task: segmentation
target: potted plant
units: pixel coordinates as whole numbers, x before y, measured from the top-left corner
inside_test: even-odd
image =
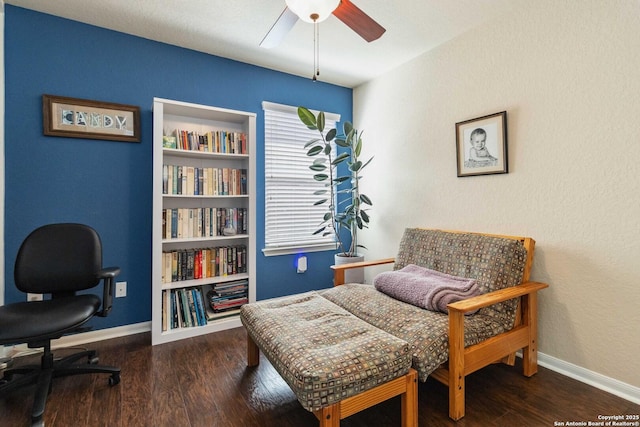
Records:
[[[318,131],[319,137],[309,141],[304,145],[308,156],[315,158],[309,168],[313,171],[315,181],[325,182],[325,189],[316,191],[319,198],[313,205],[326,205],[326,210],[322,222],[314,234],[335,235],[338,247],[336,258],[336,264],[356,261],[364,259],[358,250],[365,247],[358,243],[358,230],[368,227],[370,218],[367,212],[372,203],[368,196],[361,193],[359,185],[362,171],[371,161],[373,156],[363,163],[359,158],[362,148],[362,133],[353,127],[352,123],[347,121],[343,126],[343,133],[339,135],[336,128],[329,129],[325,134],[325,119],[324,112],[319,112],[316,116],[306,107],[298,107],[298,117],[310,129]],[[363,271],[350,270],[346,273],[352,273],[350,281],[363,282]],[[345,148],[337,152],[332,151],[332,140],[339,147]],[[338,167],[346,163],[347,173],[340,173],[345,169]],[[345,234],[340,231],[346,229],[350,240],[346,240]]]

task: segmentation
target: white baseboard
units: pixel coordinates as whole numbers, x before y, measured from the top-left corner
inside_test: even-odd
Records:
[[[52,348],[69,347],[81,345],[93,342],[126,336],[151,331],[151,321],[134,324],[86,332],[65,336],[57,340],[52,343]]]
[[[640,388],[603,375],[543,353],[538,353],[538,364],[544,367],[566,376],[587,384],[630,401],[636,404],[640,404]]]
[[[144,322],[140,323],[92,331],[64,336],[57,340],[52,341],[52,349],[79,346],[98,341],[121,337],[138,333],[149,332],[151,329],[151,322]],[[0,354],[3,353],[7,356],[13,357],[42,352],[42,348],[36,349],[29,349],[26,344],[5,347],[4,349],[0,348]]]

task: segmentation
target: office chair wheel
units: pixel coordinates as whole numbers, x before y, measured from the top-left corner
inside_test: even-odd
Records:
[[[111,375],[108,380],[108,384],[111,386],[114,386],[120,383],[120,375],[119,373],[115,373]]]

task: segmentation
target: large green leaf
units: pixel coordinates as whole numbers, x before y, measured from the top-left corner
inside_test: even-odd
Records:
[[[336,138],[335,141],[336,145],[337,145],[344,148],[349,148],[350,145],[349,144],[344,138]]]
[[[322,195],[327,193],[329,191],[326,189],[319,189],[321,190],[317,190],[312,194],[317,195]]]
[[[325,230],[326,226],[324,226],[320,228],[311,234],[316,235],[320,233]]]
[[[336,136],[337,132],[335,128],[331,128],[327,133],[325,137],[325,140],[328,142],[332,141]]]
[[[369,223],[369,218],[368,214],[365,211],[361,211],[360,214],[363,222],[364,221],[365,223]]]
[[[341,163],[345,160],[349,158],[349,154],[345,152],[341,153],[333,160],[332,165],[337,165]]]
[[[373,155],[360,169],[361,170],[365,168],[373,159]]]
[[[314,180],[319,181],[324,181],[328,179],[330,177],[326,174],[315,174],[314,176]]]
[[[304,107],[299,106],[297,112],[298,110],[298,115],[300,119],[308,128],[313,130],[317,129],[316,121],[316,117],[315,116],[311,111]]]
[[[345,135],[348,135],[353,130],[353,126],[351,122],[347,121],[346,121],[343,126],[343,131]]]
[[[360,194],[360,198],[361,202],[362,202],[371,206],[372,206],[372,202],[369,197],[364,194]]]
[[[358,138],[354,151],[356,155],[356,157],[360,156],[360,155],[362,148],[362,138],[358,137]]]
[[[325,203],[329,199],[323,199],[316,201],[313,205],[313,206],[317,206]]]
[[[316,122],[317,128],[321,133],[324,132],[325,122],[325,115],[322,111],[318,113],[318,114]]]
[[[317,155],[321,152],[323,151],[323,147],[319,145],[315,145],[317,146],[314,146],[310,149],[307,152],[307,156],[313,156]]]
[[[306,144],[305,142],[304,148],[306,148],[310,146],[319,142],[322,142],[322,139],[318,138],[317,138],[309,140]]]
[[[358,172],[360,169],[362,165],[362,163],[361,161],[357,161],[350,165],[349,169],[354,172]]]
[[[327,166],[323,164],[316,164],[314,163],[313,165],[309,166],[310,169],[317,172],[326,170],[327,168]]]

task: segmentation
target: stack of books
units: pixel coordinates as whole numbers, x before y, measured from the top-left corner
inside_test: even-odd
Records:
[[[212,286],[212,289],[207,292],[206,298],[209,305],[214,314],[222,313],[226,313],[237,310],[244,304],[248,303],[248,280],[241,280],[216,284]]]

